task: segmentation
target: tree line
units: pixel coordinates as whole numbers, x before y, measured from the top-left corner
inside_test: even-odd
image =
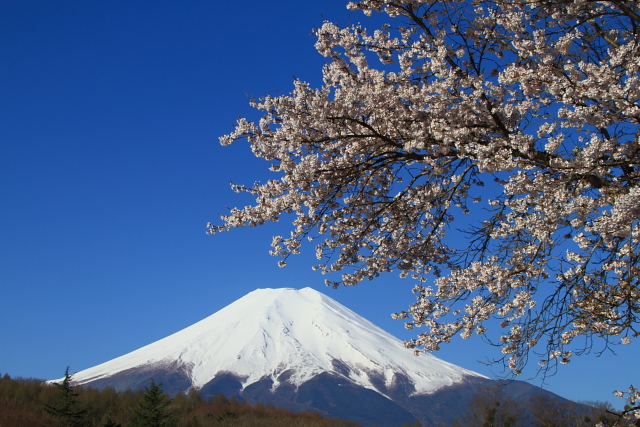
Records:
[[[188,427],[227,426],[347,427],[358,427],[357,423],[335,418],[326,418],[316,412],[298,412],[259,403],[254,404],[221,395],[206,400],[195,388],[171,398],[162,391],[161,385],[151,380],[149,386],[137,391],[127,390],[118,392],[111,386],[100,390],[89,387],[72,386],[71,376],[66,370],[64,379],[60,383],[50,384],[38,379],[12,378],[7,374],[0,378],[0,427]],[[610,404],[603,402],[591,402],[582,406],[569,402],[556,401],[547,395],[536,396],[524,404],[516,402],[508,396],[501,394],[498,388],[488,388],[477,394],[471,402],[467,411],[450,427],[516,427],[520,426],[543,427],[582,427],[593,426],[599,423],[612,426],[619,421]],[[417,421],[412,427],[428,427]]]
[[[151,381],[149,386],[137,391],[117,391],[112,387],[106,387],[100,390],[89,387],[72,386],[71,378],[67,370],[64,380],[57,384],[48,384],[41,379],[12,378],[7,374],[0,378],[0,427],[170,427],[249,426],[265,427],[274,426],[301,427],[358,427],[356,423],[334,418],[326,418],[316,412],[295,412],[282,408],[277,408],[272,405],[254,404],[219,395],[207,400],[194,389],[171,398],[162,391],[161,385]]]

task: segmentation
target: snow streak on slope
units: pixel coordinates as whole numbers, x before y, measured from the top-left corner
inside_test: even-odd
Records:
[[[396,338],[327,296],[310,288],[296,289],[285,288],[281,289],[257,289],[205,319],[170,336],[113,360],[75,374],[73,383],[82,384],[108,377],[124,370],[145,366],[161,365],[175,362],[188,368],[193,386],[199,388],[211,380],[219,373],[233,373],[244,378],[243,388],[266,376],[274,380],[274,387],[278,386],[277,378],[285,371],[292,370],[294,374],[287,380],[299,386],[319,373],[330,372],[347,377],[358,384],[377,391],[369,378],[383,378],[388,387],[396,374],[403,374],[415,384],[415,394],[431,393],[444,386],[460,382],[467,376],[482,376],[426,354],[417,357]],[[342,368],[338,372],[334,366],[341,363]]]

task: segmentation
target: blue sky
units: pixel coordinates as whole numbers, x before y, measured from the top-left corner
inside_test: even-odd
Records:
[[[314,51],[311,30],[325,19],[345,25],[356,21],[372,27],[371,19],[345,10],[346,0],[230,1],[51,2],[18,0],[0,2],[0,222],[0,373],[26,377],[59,378],[69,364],[72,372],[85,369],[149,344],[204,318],[258,287],[312,287],[325,293],[402,339],[410,339],[416,331],[405,331],[401,321],[391,320],[390,313],[405,309],[413,301],[412,282],[389,275],[354,288],[326,289],[322,276],[311,271],[313,250],[293,258],[283,270],[268,253],[272,236],[289,230],[285,223],[254,229],[241,229],[217,236],[207,236],[205,225],[228,207],[246,205],[249,201],[229,190],[229,182],[249,183],[269,177],[265,163],[253,157],[246,143],[221,148],[217,137],[231,131],[238,116],[257,118],[246,97],[290,92],[294,76],[319,86],[324,58]],[[619,407],[622,401],[611,396],[611,391],[640,383],[637,357],[640,346],[636,343],[602,355],[579,357],[547,381],[546,388],[570,399],[609,400]],[[500,371],[477,362],[498,353],[475,339],[457,339],[435,356],[490,376]]]

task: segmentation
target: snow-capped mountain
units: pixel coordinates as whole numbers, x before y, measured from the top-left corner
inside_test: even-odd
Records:
[[[284,288],[280,289],[257,289],[203,320],[172,335],[127,354],[73,375],[73,384],[99,387],[112,386],[120,390],[128,388],[136,389],[148,384],[151,378],[163,383],[163,390],[173,394],[194,387],[207,396],[218,394],[235,395],[253,402],[258,401],[296,409],[309,409],[367,424],[396,425],[417,419],[441,422],[447,418],[432,412],[446,403],[440,410],[450,412],[470,399],[476,386],[490,381],[485,377],[426,354],[417,357],[398,339],[327,296],[310,288],[299,289]]]
[[[310,288],[297,289],[286,288],[282,289],[257,289],[205,319],[170,336],[125,355],[75,374],[74,381],[78,384],[89,383],[132,368],[177,362],[187,368],[192,387],[201,388],[221,372],[232,372],[243,378],[242,383],[243,388],[266,377],[273,379],[273,389],[278,388],[280,375],[288,369],[294,372],[287,380],[297,386],[325,371],[345,376],[355,383],[371,390],[378,390],[370,378],[375,377],[384,378],[385,385],[390,386],[396,374],[405,374],[413,383],[417,394],[431,393],[440,388],[460,382],[464,377],[480,375],[448,363],[428,354],[417,357],[403,346],[401,341],[327,296]]]

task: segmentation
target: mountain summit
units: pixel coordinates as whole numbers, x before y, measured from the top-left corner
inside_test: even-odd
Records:
[[[280,289],[257,289],[203,320],[176,333],[118,358],[74,374],[73,383],[101,388],[111,386],[118,390],[137,389],[147,385],[152,377],[170,395],[195,387],[205,396],[223,394],[254,402],[270,403],[296,410],[317,410],[326,415],[344,418],[367,425],[396,425],[417,420],[432,422],[450,421],[462,410],[480,385],[492,382],[485,377],[426,354],[417,357],[398,339],[327,296],[310,288],[299,289],[284,288]]]

